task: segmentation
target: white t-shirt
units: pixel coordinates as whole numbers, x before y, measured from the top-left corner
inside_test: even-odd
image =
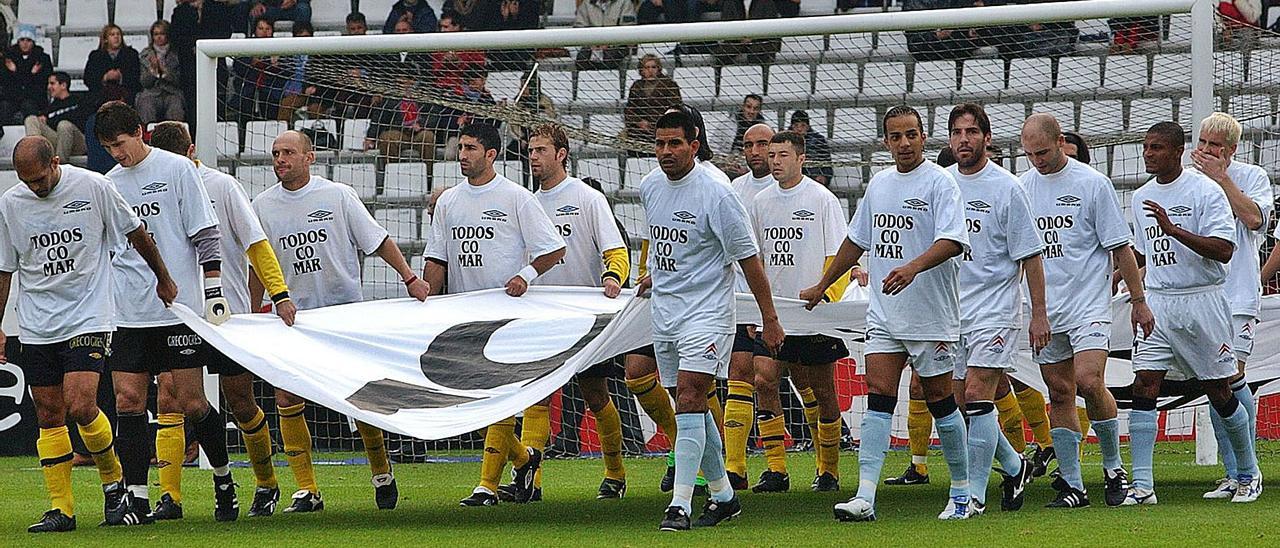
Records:
[[[524,267],[530,264],[530,258],[544,255],[565,247],[565,242],[531,192],[499,174],[483,185],[459,184],[446,190],[437,200],[424,258],[447,263],[447,287],[449,293],[460,293],[484,289],[501,288]]]
[[[1235,219],[1234,239],[1236,246],[1228,271],[1225,287],[1233,315],[1258,316],[1261,302],[1261,283],[1259,277],[1261,268],[1259,249],[1274,208],[1274,197],[1270,181],[1265,169],[1255,165],[1233,160],[1228,166],[1227,173],[1233,182],[1258,206],[1263,222],[1257,230],[1250,230],[1240,219]]]
[[[111,331],[115,328],[115,303],[112,288],[111,256],[128,246],[127,234],[140,226],[141,222],[107,178],[97,173],[64,164],[60,180],[47,197],[39,199],[24,183],[12,187],[0,197],[0,271],[16,273],[18,291],[9,295],[17,301],[21,342],[29,344],[46,344],[64,341],[81,334]],[[153,286],[149,298],[158,302]]]
[[[223,292],[229,303],[231,313],[249,313],[248,271],[247,250],[253,243],[268,239],[241,184],[233,177],[223,172],[201,164],[198,169],[217,216],[221,235],[221,273]]]
[[[799,298],[800,291],[820,281],[827,257],[835,255],[844,239],[847,227],[839,201],[827,188],[807,177],[803,177],[797,185],[785,190],[777,183],[759,192],[755,197],[749,210],[767,277],[774,297]]]
[[[883,330],[896,339],[930,341],[957,341],[960,335],[958,274],[959,259],[952,258],[927,271],[918,274],[910,284],[897,295],[883,295],[883,281],[890,271],[909,262],[922,254],[938,240],[949,240],[959,243],[967,252],[969,245],[959,187],[947,171],[927,159],[909,173],[901,173],[895,168],[880,171],[873,176],[849,226],[847,239],[867,251],[869,284],[872,289],[867,318],[867,328]]]
[[[1149,199],[1165,209],[1172,222],[1196,235],[1219,238],[1234,243],[1235,228],[1229,203],[1221,187],[1197,171],[1187,169],[1171,183],[1162,184],[1153,179],[1133,193],[1132,206],[1135,212],[1136,248],[1146,259],[1145,287],[1151,291],[1191,289],[1222,285],[1227,278],[1227,265],[1201,256],[1162,231],[1154,218],[1145,214],[1143,203]]]
[[[387,231],[376,222],[350,186],[313,175],[307,184],[295,191],[286,190],[280,182],[264,191],[253,200],[252,206],[280,263],[291,298],[298,308],[309,309],[362,301],[360,254],[373,254],[388,236]]]
[[[217,219],[195,164],[189,158],[152,147],[144,160],[131,167],[116,166],[107,173],[118,191],[141,219],[153,237],[168,270],[178,289],[177,301],[197,312],[204,310],[203,270],[199,263],[196,249],[191,237],[201,230],[217,225]],[[114,259],[113,284],[118,313],[117,324],[122,327],[136,328],[175,325],[181,323],[155,295],[156,278],[141,256],[130,247]]]
[[[1045,246],[1042,254],[1045,273],[1047,314],[1052,332],[1059,333],[1096,321],[1109,322],[1111,318],[1110,306],[1112,265],[1110,250],[1130,244],[1132,237],[1110,179],[1090,167],[1068,157],[1066,167],[1055,173],[1045,176],[1032,168],[1021,175],[1020,180],[1030,199],[1036,227]]]
[[[560,236],[565,240],[566,256],[555,266],[534,281],[537,285],[558,285],[599,287],[603,285],[601,277],[604,270],[602,254],[607,250],[626,247],[605,196],[577,178],[568,177],[549,191],[539,189],[534,195]]]
[[[692,334],[733,333],[735,325],[733,263],[758,253],[748,215],[730,185],[704,163],[697,163],[691,171],[679,180],[670,180],[659,170],[642,179],[640,190],[641,201],[649,228],[648,272],[652,278],[652,299],[651,304],[654,341],[674,341]]]
[[[994,162],[988,161],[983,169],[972,175],[964,175],[955,164],[946,169],[958,183],[963,201],[971,249],[963,254],[959,273],[961,322],[964,333],[987,328],[1021,328],[1021,261],[1040,254],[1044,247],[1031,214],[1029,199],[1015,176]]]
[[[733,180],[731,185],[748,214],[753,214],[753,203],[757,194],[770,187],[776,186],[776,182],[771,173],[762,178],[756,178],[749,170],[747,173]],[[739,266],[734,264],[735,290],[741,293],[749,293],[750,289]],[[756,237],[754,231],[752,237]]]

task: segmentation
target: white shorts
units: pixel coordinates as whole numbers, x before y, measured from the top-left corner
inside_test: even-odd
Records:
[[[1243,315],[1232,315],[1232,326],[1235,333],[1232,346],[1234,352],[1238,361],[1243,362],[1247,361],[1252,352],[1254,343],[1254,335],[1255,327],[1258,322],[1257,318],[1253,316]]]
[[[679,371],[687,371],[707,374],[719,379],[726,379],[734,337],[733,333],[705,333],[686,336],[678,341],[654,341],[654,354],[662,385],[667,388],[675,387]]]
[[[968,367],[999,369],[1009,371],[1013,370],[1013,358],[1016,351],[1015,346],[1019,331],[1015,328],[984,328],[962,334],[960,342],[957,348],[953,379],[964,381]]]
[[[1099,350],[1110,351],[1110,339],[1111,323],[1107,321],[1096,321],[1072,328],[1064,332],[1053,333],[1047,346],[1040,351],[1034,358],[1038,365],[1044,365],[1062,362],[1072,358],[1075,354],[1090,350]]]
[[[958,342],[946,341],[920,341],[896,339],[881,329],[871,328],[867,332],[864,355],[881,354],[904,353],[908,355],[908,363],[920,377],[928,378],[946,374],[954,374]]]
[[[1201,379],[1208,380],[1229,378],[1237,372],[1235,353],[1232,349],[1233,333],[1229,304],[1221,287],[1216,287],[1208,291],[1190,294],[1172,294],[1148,291],[1148,303],[1155,318],[1155,330],[1150,337],[1136,339],[1132,362],[1135,371],[1142,370],[1167,371],[1169,380]]]

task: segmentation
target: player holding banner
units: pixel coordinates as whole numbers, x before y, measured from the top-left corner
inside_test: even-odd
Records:
[[[154,293],[166,307],[176,298],[177,288],[146,229],[108,179],[96,173],[72,166],[62,166],[51,143],[42,136],[24,137],[14,149],[14,166],[23,185],[16,185],[0,196],[0,317],[8,301],[11,278],[16,272],[21,293],[18,297],[22,367],[34,401],[40,432],[37,449],[52,508],[27,530],[31,533],[72,531],[76,527],[71,488],[72,445],[65,420],[72,419],[98,467],[107,513],[114,509],[124,497],[122,468],[116,453],[110,423],[97,405],[97,391],[114,324],[115,308],[112,297],[110,261],[114,253],[128,245],[135,249],[155,278]],[[0,363],[8,362],[4,352],[5,333],[0,332]]]

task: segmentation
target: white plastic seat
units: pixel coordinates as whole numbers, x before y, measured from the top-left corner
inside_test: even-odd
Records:
[[[1274,97],[1266,95],[1237,95],[1230,98],[1228,112],[1240,122],[1244,127],[1261,129],[1270,127],[1274,119]]]
[[[832,190],[847,191],[855,191],[861,188],[862,182],[862,166],[846,166],[833,168],[834,176],[829,186]]]
[[[503,72],[493,72],[489,73],[486,79],[486,87],[497,101],[508,100],[514,100],[519,92],[523,82],[521,73],[505,71]]]
[[[622,173],[617,158],[591,158],[587,159],[579,159],[576,164],[576,176],[579,178],[592,177],[601,183],[602,189],[606,192],[615,192],[621,188],[623,184]]]
[[[1147,57],[1143,55],[1111,55],[1106,58],[1106,67],[1104,87],[1109,90],[1132,90],[1137,92],[1150,83],[1147,70]]]
[[[626,158],[624,178],[624,187],[634,189],[639,188],[640,183],[644,177],[653,170],[659,167],[658,161],[652,157],[644,157],[634,158]]]
[[[719,111],[709,111],[703,113],[704,123],[706,127],[708,140],[713,151],[717,153],[726,153],[730,150],[737,128],[736,120],[731,112]]]
[[[1274,179],[1280,172],[1280,140],[1264,140],[1261,145],[1261,151],[1258,165],[1262,166]]]
[[[837,140],[851,140],[871,138],[880,134],[880,124],[874,109],[865,107],[858,108],[842,108],[835,111],[832,137]]]
[[[747,94],[763,94],[764,89],[762,68],[758,66],[741,66],[735,65],[722,68],[720,76],[720,89],[719,96],[721,101],[726,104],[736,104],[741,102]]]
[[[308,129],[317,129],[325,131],[331,135],[336,137],[338,135],[337,126],[337,121],[333,119],[310,119],[306,120],[297,120],[294,124],[293,129],[297,130]]]
[[[22,183],[14,170],[5,170],[0,172],[0,194],[15,186]]]
[[[561,70],[563,71],[539,71],[539,77],[540,91],[550,99],[555,105],[564,105],[569,104],[572,100],[572,76],[570,72]]]
[[[495,162],[494,167],[496,173],[518,183],[522,182],[524,169],[523,162],[517,161],[504,160]]]
[[[1275,69],[1280,63],[1280,49],[1256,49],[1250,53],[1250,68],[1248,76],[1248,84],[1256,86],[1274,86],[1280,84],[1280,70]]]
[[[1242,53],[1231,51],[1215,51],[1214,56],[1213,72],[1216,86],[1239,86],[1245,83],[1246,78],[1244,60]],[[1271,65],[1264,65],[1262,70],[1275,72],[1275,68]]]
[[[1012,93],[1045,93],[1051,88],[1051,66],[1048,59],[1040,58],[1016,59],[1011,61],[1008,90]]]
[[[600,134],[607,138],[617,137],[622,133],[624,124],[622,114],[591,114],[587,119],[587,127],[591,132]]]
[[[622,223],[633,242],[637,242],[642,239],[647,237],[649,233],[647,222],[642,206],[638,203],[628,202],[619,202],[614,205],[614,211],[615,215]]]
[[[812,87],[811,79],[812,73],[811,69],[808,65],[794,64],[777,64],[769,67],[767,82],[767,97],[773,101],[805,100],[811,95]],[[848,78],[850,82],[856,82],[856,71],[843,76],[838,70],[823,70],[819,73],[824,77],[840,80]]]
[[[337,164],[333,166],[333,173],[331,179],[336,182],[344,183],[353,187],[362,201],[372,201],[376,196],[376,182],[377,176],[375,163],[362,163],[360,164]]]
[[[1026,118],[1025,104],[1020,103],[989,103],[983,106],[992,124],[992,133],[995,138],[1019,138],[1022,125]]]
[[[1059,63],[1056,89],[1064,91],[1085,91],[1092,92],[1101,85],[1100,76],[1100,57],[1061,57]]]
[[[865,64],[858,92],[863,96],[879,98],[901,98],[905,96],[906,90],[906,72],[904,64],[895,62],[874,62]]]
[[[238,125],[234,122],[217,122],[217,152],[219,156],[236,156],[239,152],[239,134]]]
[[[148,29],[150,25],[156,21],[157,17],[156,9],[157,5],[154,0],[115,0],[115,10],[114,23],[127,30]],[[172,20],[171,11],[165,11],[162,18],[166,20]],[[68,20],[72,17],[71,0],[68,0]],[[106,4],[101,0],[89,0],[95,3]],[[317,0],[312,0],[312,6],[316,5]],[[71,25],[70,20],[67,26]]]
[[[952,61],[926,61],[915,63],[914,82],[913,94],[922,94],[946,96],[957,89],[956,63]]]
[[[428,168],[426,163],[418,162],[387,163],[384,174],[383,197],[389,199],[407,199],[422,198],[427,194],[428,184]]]
[[[345,17],[351,10],[352,3],[348,0],[310,0],[312,11],[312,23],[317,26],[343,26],[345,22]],[[372,24],[376,21],[385,21],[387,13],[379,14],[365,14],[369,18],[370,26],[380,27],[380,24]]]
[[[77,74],[82,73],[90,53],[98,47],[99,38],[95,36],[65,36],[59,39],[58,48],[58,54],[55,63],[58,69]]]
[[[432,189],[445,188],[449,188],[465,181],[461,173],[459,163],[455,161],[437,161],[432,164]]]
[[[235,177],[244,187],[247,195],[252,199],[278,182],[271,165],[250,165],[248,166],[237,166],[235,173]]]
[[[1145,164],[1142,157],[1142,143],[1126,143],[1114,146],[1111,152],[1110,169],[1108,175],[1114,179],[1129,176],[1139,176],[1145,173]]]
[[[1118,133],[1124,130],[1123,124],[1122,103],[1116,99],[1111,101],[1083,101],[1081,105],[1080,126],[1082,132],[1088,134]]]
[[[621,81],[617,70],[606,70],[604,71],[578,71],[577,96],[578,100],[593,103],[616,103],[622,99]]]
[[[52,28],[58,27],[61,23],[60,3],[56,1],[42,0],[28,0],[18,3],[16,16],[20,22]],[[102,0],[103,9],[105,14],[106,3]]]
[[[375,210],[373,215],[376,222],[388,231],[388,236],[398,243],[405,243],[419,239],[419,216],[422,210],[415,208],[384,208]],[[366,261],[366,265],[371,262],[384,264],[386,262],[376,259]]]
[[[675,81],[679,85],[681,97],[685,102],[702,101],[709,102],[715,98],[716,90],[714,69],[710,67],[681,67],[674,72]]]
[[[25,127],[20,125],[3,127],[3,136],[0,136],[0,158],[12,158],[14,149],[19,141],[25,136]]]
[[[1165,98],[1159,99],[1134,99],[1130,104],[1130,112],[1128,126],[1128,132],[1144,132],[1153,125],[1160,122],[1173,120],[1172,107],[1172,100]]]
[[[963,72],[960,89],[962,93],[971,95],[984,94],[990,95],[1000,92],[1004,87],[1004,61],[997,59],[972,59],[964,61]]]
[[[823,36],[797,36],[795,37],[786,37],[781,39],[781,44],[780,53],[784,55],[805,56],[811,56],[823,49]]]
[[[65,27],[75,29],[98,29],[107,24],[109,20],[107,3],[103,0],[66,0]],[[153,23],[156,13],[156,5],[153,1],[150,5],[149,13]],[[35,2],[41,0],[26,0],[30,2]]]
[[[258,120],[247,122],[243,150],[244,154],[257,154],[270,155],[272,145],[276,137],[289,128],[284,121],[266,121]]]
[[[369,127],[371,122],[367,119],[349,119],[343,121],[342,128],[343,140],[342,145],[344,149],[361,151],[365,149],[363,145]]]
[[[814,89],[813,98],[820,100],[851,100],[857,98],[859,87],[859,66],[853,63],[839,64],[825,64],[814,79]]]

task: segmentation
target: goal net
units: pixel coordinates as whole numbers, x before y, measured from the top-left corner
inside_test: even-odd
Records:
[[[1236,160],[1265,165],[1273,177],[1280,168],[1276,94],[1280,37],[1204,13],[1211,26],[1209,65],[1194,65],[1191,0],[1101,1],[1060,4],[982,8],[961,12],[897,11],[820,18],[639,27],[284,40],[257,38],[200,44],[220,70],[203,72],[200,114],[196,131],[200,156],[236,177],[253,196],[276,183],[270,160],[271,141],[285,128],[306,131],[318,148],[314,173],[352,186],[420,272],[431,194],[462,182],[454,148],[460,126],[482,123],[498,126],[505,142],[496,170],[532,188],[525,151],[528,129],[542,123],[559,123],[570,134],[570,174],[598,181],[631,239],[634,266],[645,227],[636,193],[639,180],[658,165],[652,155],[652,124],[667,107],[684,102],[702,111],[715,164],[732,177],[747,171],[739,140],[743,130],[755,122],[807,132],[807,174],[829,185],[845,205],[847,219],[872,174],[893,164],[881,141],[880,118],[889,107],[906,103],[919,110],[928,136],[926,157],[936,160],[947,145],[947,113],[959,102],[983,103],[993,125],[992,158],[1016,173],[1028,169],[1017,140],[1022,122],[1031,112],[1047,112],[1087,144],[1087,162],[1112,178],[1123,200],[1146,179],[1141,154],[1141,135],[1155,122],[1177,120],[1191,134],[1195,120],[1213,110],[1227,111],[1246,124]],[[553,446],[564,455],[599,451],[593,420],[572,383],[553,398]],[[619,380],[609,383],[623,420],[627,453],[664,451],[668,446]],[[855,355],[838,366],[837,384],[852,445],[865,407],[865,388]],[[319,449],[357,448],[358,437],[345,417],[311,405],[308,416]],[[404,297],[405,288],[393,271],[375,258],[365,262],[363,285],[366,299]],[[480,447],[480,434],[430,442],[393,438],[406,459]],[[790,445],[804,448],[810,441],[797,392],[782,383]],[[1192,440],[1195,409],[1167,412],[1161,439]],[[1280,438],[1280,400],[1263,399],[1258,436]],[[904,391],[895,425],[895,444],[906,440]],[[1212,72],[1212,87],[1192,93],[1196,71]],[[269,389],[261,389],[262,404],[275,421]],[[1207,110],[1195,113],[1194,98],[1208,94]]]

